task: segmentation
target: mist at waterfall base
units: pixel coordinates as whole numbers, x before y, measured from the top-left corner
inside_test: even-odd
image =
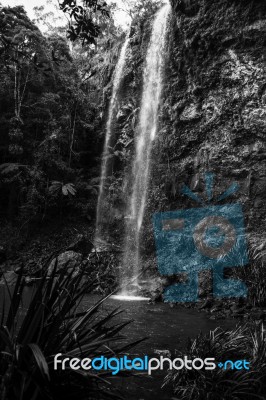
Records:
[[[170,14],[171,6],[167,3],[158,11],[153,23],[151,36],[147,51],[143,76],[143,85],[141,102],[139,114],[139,122],[135,138],[135,151],[127,186],[131,188],[126,207],[124,243],[122,261],[122,272],[120,272],[120,286],[121,290],[116,299],[135,300],[146,300],[140,296],[142,285],[147,286],[149,282],[140,281],[142,266],[140,250],[141,236],[146,234],[143,225],[149,182],[151,156],[153,143],[156,138],[158,126],[158,116],[163,87],[165,62],[168,19]],[[130,39],[128,35],[122,47],[114,75],[113,87],[108,116],[104,149],[102,163],[100,187],[98,202],[95,244],[100,247],[104,242],[105,233],[104,228],[108,222],[109,215],[106,198],[108,194],[107,182],[108,176],[112,174],[112,156],[110,152],[115,140],[115,135],[112,128],[114,119],[119,105],[118,96],[124,69],[126,63],[127,49],[130,43]]]

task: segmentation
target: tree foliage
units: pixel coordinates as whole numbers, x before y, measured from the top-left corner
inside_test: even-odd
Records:
[[[59,0],[60,9],[69,16],[69,27],[67,33],[67,37],[72,41],[81,40],[82,44],[92,44],[96,45],[96,39],[99,35],[101,30],[99,22],[100,16],[108,18],[110,17],[110,15],[106,1],[96,0],[84,0],[80,3],[76,0]]]
[[[94,216],[100,179],[101,152],[104,140],[105,120],[111,93],[112,77],[125,35],[121,28],[116,26],[113,15],[118,6],[114,3],[106,5],[105,1],[60,1],[61,10],[68,16],[70,25],[74,30],[73,43],[66,38],[61,26],[57,27],[56,20],[57,13],[47,14],[44,9],[35,8],[38,24],[45,25],[48,29],[44,35],[34,22],[30,20],[22,6],[10,7],[0,7],[0,138],[0,220],[24,225],[64,216],[79,215],[91,220]],[[158,3],[141,1],[130,5],[135,14],[136,24],[145,18],[146,13],[150,19]],[[128,130],[132,130],[137,123],[138,113],[138,105],[132,101],[124,111],[128,115],[125,126],[120,127],[125,133],[125,143],[128,142]],[[125,145],[122,141],[115,150],[118,158],[123,158]]]
[[[161,0],[123,0],[123,3],[122,10],[126,12],[130,17],[133,23],[137,20],[142,19],[143,17],[152,15],[163,5],[163,1]]]
[[[97,104],[97,99],[94,92],[96,70],[91,62],[85,64],[85,59],[91,50],[86,44],[82,47],[77,43],[71,53],[68,42],[54,30],[45,37],[28,17],[22,7],[1,7],[0,12],[0,76],[2,84],[0,88],[0,187],[1,191],[0,196],[1,214],[12,220],[19,218],[26,221],[31,221],[51,215],[78,206],[84,214],[88,214],[88,201],[89,191],[84,188],[83,179],[89,182],[91,178],[87,173],[86,165],[93,165],[93,156],[96,152],[97,138],[94,132]],[[60,182],[62,197],[49,189],[54,181]],[[85,173],[81,172],[85,167]]]

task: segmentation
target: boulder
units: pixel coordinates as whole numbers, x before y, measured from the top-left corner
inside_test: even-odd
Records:
[[[71,250],[72,251],[67,251],[59,255],[57,258],[53,259],[48,269],[48,276],[50,276],[57,262],[57,273],[61,272],[62,270],[66,270],[66,273],[70,273],[73,269],[73,267],[75,271],[73,276],[75,276],[79,273],[80,269],[80,266],[82,262],[82,255]]]
[[[6,271],[2,276],[0,281],[0,285],[6,285],[10,286],[15,285],[18,277],[18,273],[17,275],[14,271]]]
[[[84,256],[86,256],[91,252],[94,247],[92,242],[82,234],[79,234],[67,249],[69,251],[71,250],[75,252],[80,253]]]
[[[210,309],[212,307],[214,302],[213,299],[209,298],[207,298],[204,302],[199,308],[199,310],[206,309]]]
[[[155,291],[150,294],[150,298],[149,302],[152,303],[162,302],[163,300],[163,296],[161,291],[160,290],[156,290],[158,291]]]

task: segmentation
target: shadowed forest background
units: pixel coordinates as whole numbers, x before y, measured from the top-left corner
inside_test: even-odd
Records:
[[[1,257],[13,260],[27,249],[27,244],[36,239],[33,257],[39,256],[36,247],[45,252],[45,247],[61,246],[67,240],[78,232],[90,234],[95,216],[100,176],[101,153],[103,148],[106,113],[111,90],[111,79],[125,34],[122,28],[115,23],[111,13],[116,8],[115,4],[95,11],[95,25],[87,36],[76,34],[73,26],[66,26],[64,12],[59,10],[54,14],[36,6],[36,21],[30,20],[22,6],[1,8],[1,46],[0,141],[0,170],[1,190],[0,194],[1,236]],[[136,24],[143,22],[147,15],[152,16],[157,7],[156,2],[140,2],[128,9]],[[38,26],[46,27],[44,35]],[[42,241],[42,236],[46,231],[47,237]],[[32,261],[26,254],[26,261]],[[62,7],[68,2],[61,2]]]

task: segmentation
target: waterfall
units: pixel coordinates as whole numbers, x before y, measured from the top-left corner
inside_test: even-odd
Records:
[[[101,243],[103,233],[103,229],[102,225],[108,218],[108,212],[106,209],[106,193],[105,189],[106,181],[107,177],[110,175],[112,166],[112,157],[111,150],[113,143],[113,135],[112,124],[115,114],[117,107],[117,98],[121,82],[126,61],[126,56],[128,45],[130,40],[128,34],[124,43],[122,47],[118,61],[115,70],[114,74],[113,83],[112,94],[109,106],[108,116],[106,128],[106,132],[104,148],[102,159],[100,184],[97,207],[96,226],[96,230],[95,241],[96,245]]]
[[[140,271],[139,247],[148,188],[152,146],[157,134],[158,114],[162,92],[165,61],[165,52],[167,28],[168,17],[170,13],[171,7],[167,4],[160,9],[155,18],[153,25],[151,37],[146,57],[146,62],[143,79],[143,89],[140,112],[138,133],[136,140],[135,158],[133,163],[132,172],[132,193],[128,202],[128,209],[124,257],[123,266],[123,273],[127,278],[136,278]]]

